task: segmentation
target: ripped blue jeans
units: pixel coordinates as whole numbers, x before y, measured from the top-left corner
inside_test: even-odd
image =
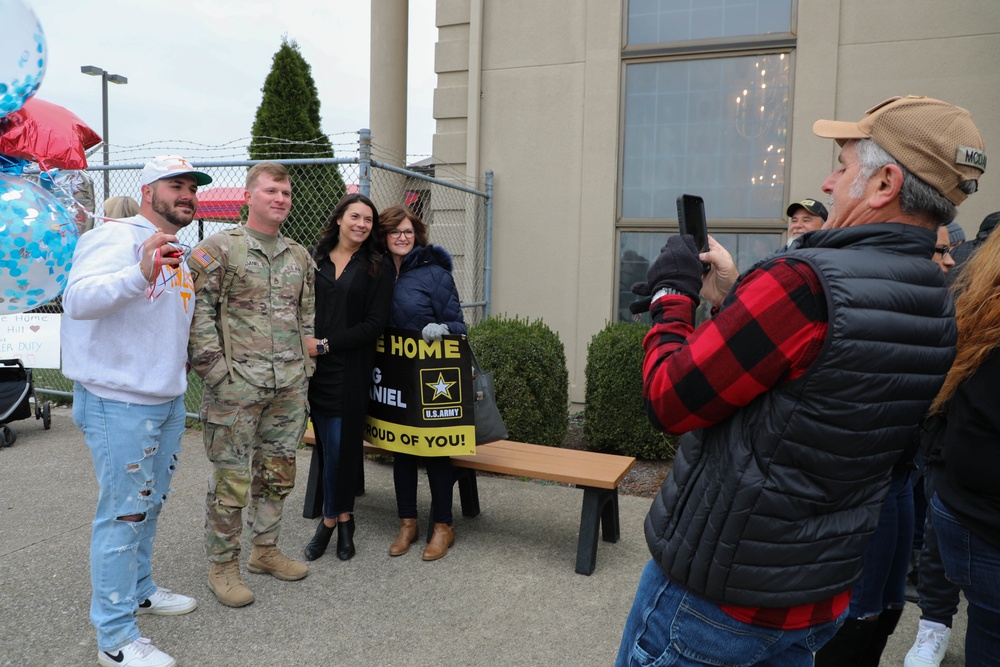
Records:
[[[159,405],[143,405],[104,399],[74,383],[73,419],[83,433],[92,457],[99,489],[98,503],[93,523],[90,556],[92,592],[90,619],[96,630],[99,650],[114,652],[141,636],[134,615],[139,603],[157,590],[151,574],[151,556],[158,518],[176,468],[185,421],[183,396]]]

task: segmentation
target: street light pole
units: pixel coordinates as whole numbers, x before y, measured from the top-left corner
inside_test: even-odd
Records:
[[[109,143],[108,100],[108,82],[119,84],[127,84],[128,80],[124,75],[110,74],[104,69],[94,66],[81,66],[81,73],[102,77],[102,84],[103,154],[103,164],[107,167],[109,163]],[[110,171],[105,169],[103,173],[104,195],[105,202],[109,197],[110,185]]]

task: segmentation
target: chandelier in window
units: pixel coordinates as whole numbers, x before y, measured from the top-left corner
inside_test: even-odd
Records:
[[[751,184],[757,186],[780,186],[783,180],[785,157],[784,137],[788,103],[787,94],[787,79],[788,65],[785,54],[777,54],[777,59],[773,56],[763,56],[757,59],[751,76],[746,87],[736,93],[735,100],[735,125],[737,132],[742,138],[753,141],[762,140],[758,150],[763,149],[764,155],[751,177]],[[768,144],[766,148],[762,145],[765,140]]]

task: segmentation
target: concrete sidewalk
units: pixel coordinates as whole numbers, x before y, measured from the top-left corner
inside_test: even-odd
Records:
[[[171,497],[160,521],[153,568],[158,585],[198,598],[199,609],[181,617],[140,617],[141,632],[186,667],[209,665],[612,665],[641,570],[649,556],[641,530],[649,499],[621,496],[621,540],[616,544],[600,542],[595,573],[587,578],[574,572],[582,492],[560,486],[489,477],[479,478],[482,515],[471,520],[461,516],[456,498],[456,545],[445,559],[428,564],[419,559],[423,539],[404,557],[390,558],[386,551],[397,529],[390,465],[366,462],[366,494],[357,501],[356,558],[342,563],[332,553],[311,564],[308,578],[294,583],[244,572],[249,545],[242,556],[244,576],[257,598],[251,606],[233,610],[218,603],[206,585],[208,565],[202,542],[205,488],[210,467],[204,455],[200,431],[187,431]],[[33,418],[11,424],[19,434],[15,446],[0,450],[0,665],[96,665],[95,634],[89,623],[89,537],[97,490],[89,453],[66,408],[54,408],[51,431]],[[316,524],[301,517],[309,451],[299,458],[298,486],[288,500],[280,546],[298,559]],[[916,632],[916,606],[910,605],[883,658],[882,665],[901,665]],[[964,626],[956,629],[945,666],[963,665]],[[429,495],[422,473],[419,501],[423,518],[428,510]]]

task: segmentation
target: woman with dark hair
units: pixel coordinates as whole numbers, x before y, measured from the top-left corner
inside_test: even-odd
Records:
[[[317,266],[316,285],[316,369],[310,381],[308,394],[316,442],[311,465],[322,466],[323,514],[314,536],[305,549],[306,560],[315,560],[325,553],[335,527],[338,535],[337,555],[342,561],[354,557],[354,501],[363,463],[363,440],[365,417],[376,341],[388,322],[392,298],[393,277],[379,250],[373,230],[380,222],[375,205],[366,196],[357,193],[347,195],[340,200],[318,242],[314,255]]]
[[[391,326],[420,331],[424,341],[440,340],[444,334],[467,334],[456,286],[451,273],[453,264],[450,254],[443,248],[428,243],[427,227],[413,212],[404,207],[397,206],[384,210],[380,225],[380,230],[396,273],[396,282],[392,303]],[[423,553],[423,560],[437,560],[445,555],[454,542],[452,507],[453,474],[449,457],[423,456],[430,485],[434,526],[430,541]],[[396,452],[393,463],[393,472],[400,526],[399,534],[388,550],[391,556],[403,556],[418,537],[417,514],[417,476],[418,456]]]
[[[956,317],[958,336],[955,360],[938,396],[931,407],[931,414],[947,414],[943,440],[944,471],[935,481],[935,493],[929,504],[930,520],[947,578],[961,587],[968,603],[968,621],[965,646],[966,664],[979,666],[1000,665],[1000,416],[995,393],[1000,377],[1000,236],[994,234],[969,259],[957,282]]]

